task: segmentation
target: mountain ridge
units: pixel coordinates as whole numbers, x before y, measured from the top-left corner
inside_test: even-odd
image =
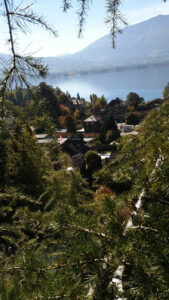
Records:
[[[144,21],[127,27],[124,29],[123,33],[118,35],[116,41],[116,49],[112,48],[111,36],[109,34],[102,37],[92,43],[85,48],[73,54],[63,57],[54,57],[42,58],[49,68],[49,74],[72,74],[104,71],[116,69],[139,67],[155,64],[160,64],[169,63],[169,15],[160,15]]]
[[[159,15],[155,17],[125,28],[122,34],[118,34],[116,40],[116,48],[112,49],[112,43],[110,34],[104,36],[95,41],[80,51],[73,54],[66,53],[62,55],[49,57],[41,57],[44,64],[48,66],[49,76],[82,74],[113,71],[126,69],[147,67],[151,65],[169,64],[169,15]],[[9,55],[1,53],[0,55],[1,61],[9,58]]]

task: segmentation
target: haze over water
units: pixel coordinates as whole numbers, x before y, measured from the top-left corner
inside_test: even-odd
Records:
[[[65,92],[68,91],[72,96],[76,96],[78,93],[87,100],[89,100],[89,96],[94,93],[98,96],[104,95],[107,99],[109,101],[117,97],[125,99],[128,93],[132,91],[137,93],[147,101],[157,98],[162,97],[162,93],[165,85],[169,82],[169,65],[158,65],[145,68],[133,69],[121,71],[117,71],[105,73],[93,73],[86,75],[77,75],[65,77],[55,76],[49,76],[46,80],[46,82],[54,87],[58,87]]]

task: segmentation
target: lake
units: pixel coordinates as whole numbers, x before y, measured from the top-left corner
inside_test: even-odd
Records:
[[[111,72],[103,73],[92,73],[87,75],[61,76],[48,76],[46,82],[54,87],[58,87],[65,92],[68,91],[72,96],[76,96],[78,93],[87,100],[89,100],[89,96],[94,93],[98,96],[104,95],[107,99],[109,101],[117,97],[125,99],[127,94],[132,91],[137,93],[147,101],[155,98],[162,97],[162,93],[165,85],[169,82],[169,65],[158,65],[156,66],[150,66],[150,67]]]

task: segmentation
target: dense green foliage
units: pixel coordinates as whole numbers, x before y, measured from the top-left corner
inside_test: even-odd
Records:
[[[106,107],[107,101],[104,96],[99,97],[98,98],[96,94],[91,94],[93,95],[90,95],[91,104],[90,109],[91,114],[99,114],[101,109],[104,109]]]
[[[165,93],[165,100],[162,106],[152,111],[141,124],[138,136],[129,135],[121,139],[117,147],[117,156],[101,168],[101,161],[96,152],[89,151],[85,157],[85,168],[88,175],[92,175],[92,190],[90,179],[88,184],[77,170],[70,171],[66,168],[70,166],[70,159],[63,154],[55,143],[46,148],[40,147],[35,141],[34,135],[29,126],[16,124],[11,135],[6,133],[5,128],[1,137],[1,171],[0,175],[1,185],[0,201],[1,205],[0,216],[0,295],[2,299],[50,299],[92,299],[99,300],[114,299],[122,294],[127,299],[139,300],[148,299],[168,299],[169,293],[169,279],[168,275],[169,261],[169,225],[168,221],[169,209],[169,142],[168,138],[169,118],[169,110],[168,93]],[[121,264],[125,268],[121,275],[123,290],[119,290],[114,281],[114,277],[117,269]],[[137,209],[137,201],[141,198],[141,207]],[[131,218],[131,226],[126,227]]]
[[[0,264],[0,298],[4,300],[60,299],[105,300],[121,298],[137,300],[169,299],[169,142],[168,132],[169,124],[169,90],[167,85],[164,91],[164,104],[159,108],[151,112],[141,124],[138,136],[128,136],[119,141],[116,157],[101,168],[101,161],[97,154],[88,152],[85,157],[85,167],[89,179],[92,174],[92,190],[90,179],[88,184],[79,171],[69,169],[71,159],[62,153],[56,142],[45,148],[38,145],[30,127],[25,123],[25,119],[40,131],[54,132],[53,128],[60,122],[65,126],[67,118],[72,117],[72,123],[81,116],[77,111],[74,117],[69,109],[64,107],[69,97],[58,89],[55,90],[43,83],[34,89],[32,98],[24,89],[17,88],[15,92],[7,91],[7,86],[16,78],[27,84],[25,77],[30,77],[37,70],[39,75],[45,75],[45,69],[38,60],[18,55],[15,49],[13,30],[26,24],[33,23],[39,24],[56,34],[42,19],[31,13],[29,5],[21,9],[21,4],[17,7],[21,13],[17,17],[14,2],[3,0],[0,13],[8,20],[9,38],[12,54],[12,58],[9,70],[5,68],[4,79],[1,83],[2,90],[0,127]],[[111,30],[113,37],[119,30],[119,21],[124,22],[119,13],[119,0],[106,1],[108,14],[107,22],[111,25]],[[107,142],[120,137],[115,124],[110,118],[105,120],[101,131],[100,140]],[[98,98],[93,95],[91,111],[96,112],[107,105],[104,97]],[[80,18],[80,34],[84,23],[86,10],[90,1],[80,0],[81,9],[78,13]],[[135,95],[130,95],[128,104],[136,109],[142,100]],[[120,265],[124,269],[120,274],[121,289],[115,282],[116,271]],[[64,10],[68,9],[72,1],[63,0]]]
[[[41,108],[41,113],[48,113],[55,122],[57,117],[59,108],[58,105],[58,100],[54,89],[50,86],[43,82],[41,83],[40,83],[38,87],[36,87],[33,91],[33,96],[35,107],[37,107],[38,111],[40,112],[37,106],[41,105],[42,109]],[[41,103],[39,103],[39,101],[41,98]]]
[[[98,152],[92,151],[91,150],[87,152],[84,157],[84,162],[82,168],[82,174],[88,179],[90,186],[92,186],[93,178],[93,173],[101,169],[102,168],[102,164],[101,157],[96,153]]]
[[[135,125],[139,124],[140,118],[138,113],[136,112],[129,112],[126,116],[126,123],[128,124]]]
[[[32,196],[37,196],[45,191],[45,182],[44,177],[47,170],[47,165],[49,167],[49,163],[47,155],[44,154],[42,150],[36,142],[32,130],[27,126],[26,128],[22,129],[20,125],[16,125],[14,132],[7,144],[7,149],[8,153],[6,169],[6,176],[7,184],[11,186],[19,187],[22,192]]]
[[[109,114],[105,119],[103,124],[102,125],[99,135],[99,140],[103,143],[110,143],[110,142],[119,138],[120,134],[118,130],[113,117],[112,114]]]
[[[130,106],[132,106],[136,109],[140,104],[144,103],[144,99],[138,95],[138,94],[134,92],[130,92],[127,96],[126,100],[126,104]]]

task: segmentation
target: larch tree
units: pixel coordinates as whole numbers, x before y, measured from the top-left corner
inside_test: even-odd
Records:
[[[111,192],[99,195],[90,189],[78,171],[68,172],[64,159],[58,156],[58,171],[49,168],[45,174],[40,159],[49,156],[49,150],[45,152],[36,145],[28,128],[20,128],[10,140],[8,145],[10,152],[6,152],[7,129],[0,133],[1,141],[6,142],[0,144],[3,156],[0,161],[3,165],[8,162],[11,183],[7,183],[1,171],[0,177],[3,182],[0,195],[0,297],[5,300],[57,299],[72,300],[76,299],[101,300],[124,298],[136,300],[169,299],[168,279],[169,245],[168,235],[169,195],[169,141],[168,137],[169,117],[169,110],[168,97],[165,93],[166,100],[161,108],[152,112],[145,120],[141,126],[139,135],[122,139],[118,147],[119,154],[110,164],[106,164],[95,176],[95,186]],[[5,116],[5,96],[7,88],[16,78],[27,85],[26,75],[45,75],[45,70],[39,60],[19,55],[15,50],[14,33],[14,27],[21,29],[26,22],[40,25],[56,35],[55,31],[47,25],[43,18],[37,17],[31,10],[31,6],[23,7],[17,7],[16,2],[11,0],[2,0],[1,4],[2,14],[6,19],[9,30],[9,41],[12,55],[9,67],[5,67],[4,78],[1,83],[1,104],[2,120]],[[107,0],[108,17],[107,21],[111,26],[113,38],[119,30],[118,24],[122,21],[119,12],[120,0]],[[92,2],[88,0],[81,0],[79,13],[79,35],[82,31],[87,11]],[[31,194],[25,185],[28,170],[36,180],[30,185]],[[64,10],[69,9],[72,1],[63,0]],[[119,266],[123,267],[120,276],[115,276]],[[137,202],[140,198],[142,194],[139,210]],[[40,184],[36,181],[45,175]],[[25,171],[21,177],[21,169]],[[95,162],[90,159],[90,164]]]

